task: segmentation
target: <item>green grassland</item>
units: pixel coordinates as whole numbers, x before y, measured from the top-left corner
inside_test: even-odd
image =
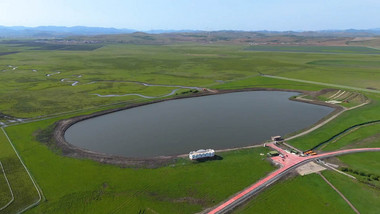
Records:
[[[247,49],[247,50],[256,51],[267,51],[274,52],[278,51],[283,52],[301,52],[322,53],[340,53],[361,54],[380,54],[380,50],[375,49],[366,47],[352,46],[252,46],[248,48]]]
[[[371,153],[367,153],[361,153],[349,155],[347,155],[339,157],[339,158],[342,162],[355,169],[359,169],[365,172],[370,173],[375,173],[376,175],[380,175],[380,156],[379,154],[375,152]]]
[[[380,147],[380,132],[379,134],[380,127],[380,123],[370,125],[361,127],[348,132],[337,139],[334,140],[326,145],[321,147],[320,149],[324,151],[334,151],[339,149],[348,148],[353,148],[376,147]]]
[[[277,51],[246,50],[246,45],[199,44],[189,43],[157,45],[107,44],[88,47],[67,47],[31,44],[27,42],[20,44],[16,41],[11,44],[0,44],[0,53],[19,52],[0,56],[0,113],[25,118],[65,112],[83,111],[77,114],[88,113],[87,109],[94,111],[115,107],[106,105],[116,103],[120,106],[150,100],[135,96],[109,97],[99,97],[92,94],[123,94],[136,93],[148,96],[162,96],[169,93],[179,85],[205,87],[215,89],[237,89],[261,87],[315,91],[326,87],[322,86],[263,77],[260,73],[356,87],[380,89],[379,56],[377,50],[364,48],[320,48],[304,54],[305,47],[292,51],[281,48]],[[121,168],[88,160],[63,157],[59,151],[35,140],[37,131],[45,129],[60,119],[75,116],[69,113],[63,117],[7,127],[6,130],[46,198],[40,205],[30,210],[29,213],[158,213],[194,213],[218,203],[253,183],[275,168],[258,154],[268,152],[265,148],[252,149],[222,153],[223,160],[194,163],[181,158],[173,165],[152,169]],[[272,187],[254,200],[253,205],[242,211],[248,213],[262,209],[269,205],[297,211],[299,207],[312,213],[350,213],[350,209],[318,176],[309,176],[292,178]],[[335,120],[307,135],[288,142],[304,151],[355,124],[380,119],[380,95],[365,93],[372,103],[359,108],[345,112]],[[13,213],[37,201],[37,195],[31,182],[4,136],[0,132],[0,160],[9,173],[8,177],[17,187],[18,194],[15,201],[5,213]],[[327,150],[349,146],[354,146],[355,142],[376,136],[376,125],[358,129],[328,146]],[[380,168],[376,163],[379,154],[366,154],[365,162],[362,154],[341,157],[343,162],[355,168],[366,167],[376,173]],[[174,87],[152,86],[142,86],[141,82],[152,84],[172,85]],[[67,81],[80,81],[74,87]],[[293,189],[300,194],[289,194]],[[180,89],[179,94],[188,89]],[[302,198],[308,198],[307,203]]]
[[[313,213],[317,214],[332,213],[354,213],[341,197],[317,174],[310,174],[310,175],[294,177],[290,178],[270,187],[266,190],[265,190],[244,206],[238,209],[235,213],[269,213],[278,214],[282,213],[286,214],[297,213]]]
[[[369,152],[365,153],[359,153],[347,155],[342,156],[338,157],[341,166],[341,170],[346,169],[350,169],[345,171],[345,172],[350,174],[356,177],[362,183],[366,184],[368,188],[375,188],[378,190],[380,187],[380,157],[378,153],[374,152]],[[379,125],[375,124],[371,126],[366,126],[359,129],[345,136],[340,140],[342,142],[337,141],[337,145],[343,146],[343,148],[349,148],[380,147],[379,133],[378,131]]]
[[[0,193],[0,208],[4,207],[7,204],[12,200],[12,196],[8,185],[6,179],[6,173],[5,175],[2,171],[2,169],[0,169],[0,190],[3,190]]]
[[[22,210],[35,202],[39,199],[37,192],[32,182],[25,169],[16,155],[10,144],[3,133],[0,129],[0,160],[2,163],[6,174],[10,184],[15,198],[13,202],[5,209],[0,212],[1,213],[16,213]],[[2,185],[1,188],[2,192],[1,196],[5,196],[6,198],[1,197],[1,201],[7,201],[3,204],[0,204],[1,207],[6,204],[10,199],[9,191],[9,187]],[[3,193],[7,193],[6,195]]]
[[[143,169],[125,168],[97,163],[92,161],[63,157],[58,153],[54,153],[46,146],[35,140],[34,133],[37,129],[43,129],[56,120],[48,120],[10,127],[6,129],[10,137],[40,185],[47,200],[30,212],[35,213],[68,213],[104,213],[112,210],[116,213],[136,213],[144,209],[148,214],[150,209],[160,213],[192,213],[200,211],[204,208],[214,205],[259,179],[275,168],[268,161],[258,154],[268,152],[266,148],[251,149],[222,153],[223,160],[196,163],[183,159],[178,160],[175,164],[157,169]]]
[[[306,176],[291,178],[267,189],[244,206],[238,209],[236,213],[327,213],[354,213],[336,192],[330,187],[316,174]],[[379,204],[380,194],[378,188],[370,186],[362,182],[347,177],[332,171],[325,171],[321,173],[362,213],[378,213],[380,208]],[[355,169],[366,169],[365,171],[373,173],[379,173],[380,166],[379,164],[379,155],[375,153],[359,153],[338,157],[351,167],[358,167]],[[361,160],[366,159],[366,161]]]
[[[380,212],[380,206],[379,202],[380,200],[380,191],[374,187],[370,187],[367,185],[343,175],[333,172],[329,171],[325,171],[322,174],[350,201],[359,211],[361,213],[375,214]]]
[[[366,95],[371,99],[371,103],[368,104],[362,107],[347,111],[343,113],[337,118],[332,122],[329,123],[314,131],[307,135],[299,137],[288,142],[290,144],[302,150],[307,150],[312,148],[322,142],[328,139],[338,133],[354,125],[369,121],[378,120],[380,117],[380,111],[377,110],[380,108],[380,95]]]
[[[192,86],[216,88],[237,88],[258,86],[315,90],[321,87],[291,82],[266,80],[258,76],[259,72],[267,74],[366,88],[380,88],[380,81],[379,68],[380,54],[363,54],[355,47],[348,53],[338,53],[331,59],[332,53],[299,53],[246,51],[245,46],[233,45],[207,45],[191,44],[152,45],[108,44],[96,49],[92,50],[46,50],[25,44],[14,44],[0,44],[0,49],[4,51],[18,51],[18,53],[0,56],[0,112],[20,118],[31,117],[97,106],[121,101],[139,99],[135,96],[105,98],[94,96],[95,93],[114,94],[139,93],[148,96],[160,96],[164,94],[168,94],[171,90],[165,87],[147,87],[127,81],[133,81],[158,84]],[[72,82],[67,81],[80,81],[77,85],[71,86]],[[9,65],[17,67],[14,71]],[[354,61],[356,63],[345,63]]]
[[[352,210],[344,210],[349,209],[348,205],[341,201],[341,197],[337,194],[317,175],[313,174],[308,176],[292,178],[269,188],[242,207],[237,210],[236,213],[301,213],[305,212],[310,213],[352,213]],[[362,213],[378,213],[380,209],[379,200],[380,200],[379,181],[375,180],[369,181],[367,176],[362,177],[354,174],[359,180],[354,180],[345,176],[332,171],[323,171],[322,174]],[[340,156],[337,158],[346,166],[367,174],[380,175],[380,157],[378,153],[374,152],[367,152],[365,153],[359,153]],[[354,132],[346,136],[348,141],[345,145],[365,139],[372,133],[375,133],[376,125],[360,128],[356,133]],[[363,145],[356,147],[379,147],[379,140]],[[367,134],[363,135],[359,134],[359,130]],[[329,210],[331,209],[339,209],[337,210]]]

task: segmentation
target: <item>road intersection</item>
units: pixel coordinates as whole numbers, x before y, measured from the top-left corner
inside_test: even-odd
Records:
[[[315,155],[311,156],[300,156],[286,151],[277,146],[274,142],[265,144],[265,146],[269,147],[277,151],[281,154],[280,156],[272,157],[273,161],[281,165],[281,167],[275,171],[271,173],[266,177],[262,179],[240,192],[235,195],[226,201],[218,205],[210,210],[207,210],[206,213],[211,214],[217,214],[224,213],[228,212],[232,210],[237,206],[244,202],[252,196],[275,182],[296,168],[307,163],[315,160],[346,154],[361,152],[365,152],[376,151],[380,152],[380,148],[365,148],[351,149],[329,152]]]

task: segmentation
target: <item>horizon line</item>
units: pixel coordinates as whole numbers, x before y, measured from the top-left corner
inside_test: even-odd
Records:
[[[361,31],[380,30],[380,27],[372,28],[340,28],[342,29],[336,28],[329,29],[309,30],[305,29],[291,30],[271,30],[267,29],[255,30],[230,29],[215,29],[211,30],[203,29],[165,29],[161,28],[145,30],[141,29],[126,28],[112,27],[97,26],[75,25],[70,26],[66,25],[40,25],[36,26],[14,25],[0,25],[0,27],[11,28],[18,28],[16,27],[25,28],[30,28],[51,27],[73,28],[81,27],[86,28],[101,28],[105,29],[124,30],[139,32],[160,31],[190,31],[207,32],[228,31],[250,32],[261,32],[265,31],[270,32],[311,32],[332,31],[343,31],[354,30]]]

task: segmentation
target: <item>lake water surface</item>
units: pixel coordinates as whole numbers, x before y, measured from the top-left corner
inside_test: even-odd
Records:
[[[65,134],[66,141],[78,147],[98,152],[120,155],[128,157],[148,157],[183,154],[200,149],[222,149],[247,146],[261,143],[275,135],[284,135],[310,126],[333,111],[333,108],[299,102],[290,101],[289,97],[299,94],[292,92],[264,91],[251,91],[249,92],[240,92],[174,100],[157,103],[125,110],[101,116],[76,123],[67,130]]]

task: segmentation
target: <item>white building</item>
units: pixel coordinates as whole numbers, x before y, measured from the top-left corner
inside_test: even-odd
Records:
[[[189,155],[189,159],[193,160],[198,159],[209,157],[214,157],[215,153],[216,152],[212,149],[206,149],[208,150],[200,149],[202,150],[194,151],[190,152]]]

